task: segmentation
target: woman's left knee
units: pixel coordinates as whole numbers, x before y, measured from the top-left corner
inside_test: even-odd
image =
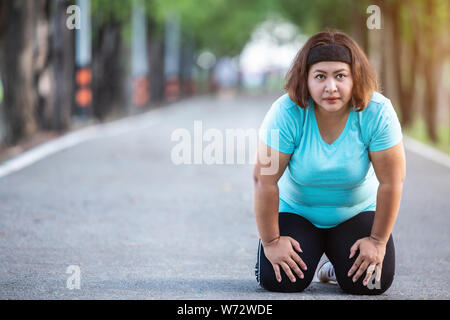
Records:
[[[374,274],[365,287],[363,284],[364,274],[355,282],[352,281],[351,278],[339,281],[337,278],[339,284],[341,288],[345,293],[357,295],[378,295],[382,294],[388,290],[391,286],[393,282],[394,278],[394,272],[383,272],[380,281],[376,282]]]

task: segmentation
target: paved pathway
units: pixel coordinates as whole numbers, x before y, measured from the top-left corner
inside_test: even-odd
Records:
[[[407,174],[399,217],[394,232],[397,258],[396,277],[392,286],[385,294],[375,297],[359,297],[342,294],[338,286],[314,282],[304,293],[284,294],[267,292],[259,287],[254,276],[257,245],[257,231],[253,214],[252,164],[248,156],[245,164],[223,165],[174,165],[171,159],[171,150],[177,143],[170,140],[175,129],[185,128],[194,133],[194,120],[202,120],[203,132],[211,128],[222,130],[235,128],[257,129],[274,96],[247,96],[233,99],[196,98],[165,107],[152,114],[155,123],[149,127],[136,126],[136,130],[87,141],[52,155],[22,170],[0,178],[0,299],[343,299],[449,299],[450,278],[449,221],[450,169],[407,151]],[[80,289],[69,290],[66,285],[70,274],[65,273],[69,265],[77,265],[81,272]]]

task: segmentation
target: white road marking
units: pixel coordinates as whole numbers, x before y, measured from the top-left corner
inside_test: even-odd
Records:
[[[403,139],[405,147],[408,150],[419,155],[420,156],[444,166],[450,169],[450,156],[443,152],[421,142],[411,138],[404,135]]]
[[[154,126],[160,122],[159,114],[160,110],[156,109],[145,113],[108,123],[102,124],[98,124],[69,133],[63,136],[37,146],[11,159],[0,165],[0,178],[20,170],[37,162],[51,155],[63,150],[77,145],[86,141],[101,138],[114,136]]]

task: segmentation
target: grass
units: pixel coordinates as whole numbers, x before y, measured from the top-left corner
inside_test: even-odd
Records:
[[[427,134],[425,122],[422,118],[418,117],[413,123],[410,127],[403,129],[403,133],[410,137],[427,144],[436,148],[450,155],[450,124],[442,124],[438,125],[437,131],[438,141],[437,143],[432,143]]]

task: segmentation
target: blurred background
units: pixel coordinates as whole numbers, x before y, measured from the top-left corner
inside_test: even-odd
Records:
[[[35,145],[71,130],[95,123],[108,121],[143,112],[198,95],[218,96],[221,100],[238,95],[282,94],[285,75],[295,55],[309,36],[328,27],[340,29],[353,37],[367,54],[378,75],[382,93],[392,99],[406,134],[450,153],[450,12],[449,0],[317,0],[313,1],[291,0],[96,0],[0,0],[0,162],[5,160]]]

